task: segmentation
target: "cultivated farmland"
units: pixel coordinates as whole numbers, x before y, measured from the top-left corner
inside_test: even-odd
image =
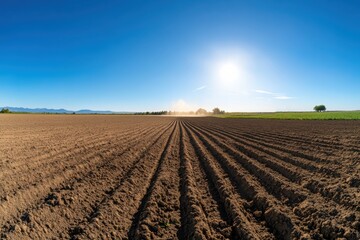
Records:
[[[0,115],[0,238],[9,239],[227,239],[360,239],[360,121],[307,121],[164,117],[137,116],[45,115]]]

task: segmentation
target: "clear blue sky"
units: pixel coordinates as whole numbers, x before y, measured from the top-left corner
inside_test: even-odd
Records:
[[[75,110],[82,109],[139,111],[176,109],[183,110],[205,107],[209,110],[216,106],[229,111],[311,110],[315,104],[324,104],[330,109],[360,109],[360,3],[356,1],[253,1],[189,1],[150,1],[64,0],[58,1],[38,0],[28,1],[6,0],[0,2],[0,106],[64,108]]]

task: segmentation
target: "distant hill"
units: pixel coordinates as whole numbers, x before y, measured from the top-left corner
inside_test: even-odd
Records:
[[[68,110],[64,109],[58,109],[38,108],[32,108],[14,107],[0,107],[0,109],[4,108],[8,108],[11,112],[15,112],[34,113],[52,113],[67,114],[71,114],[75,112],[77,114],[131,114],[134,112],[119,112],[96,110],[90,110],[86,109],[75,111]]]

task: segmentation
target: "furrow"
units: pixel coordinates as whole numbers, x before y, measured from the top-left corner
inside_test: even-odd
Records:
[[[50,156],[51,161],[47,161],[43,162],[38,166],[32,167],[28,169],[36,179],[35,181],[31,181],[27,176],[26,171],[23,173],[21,178],[18,177],[16,173],[12,173],[12,176],[9,176],[4,182],[4,186],[7,186],[3,190],[1,194],[8,197],[6,198],[15,197],[20,191],[22,192],[28,188],[35,185],[40,185],[46,182],[55,175],[60,172],[66,171],[68,169],[75,168],[76,165],[82,164],[85,160],[99,156],[103,156],[111,154],[116,150],[116,146],[111,142],[118,142],[128,138],[133,134],[129,133],[119,138],[115,137],[104,139],[93,145],[85,146],[76,151],[72,152],[65,153],[56,157]],[[100,151],[92,151],[95,149],[100,149]],[[24,172],[19,170],[18,172]],[[12,179],[16,177],[16,180]]]
[[[113,136],[115,137],[103,136],[99,138],[93,136],[91,142],[81,143],[76,142],[75,147],[69,148],[64,149],[66,150],[57,150],[57,154],[52,154],[48,152],[46,154],[42,154],[40,157],[36,158],[29,162],[27,159],[23,161],[24,163],[21,167],[13,166],[11,171],[2,172],[1,176],[4,180],[6,188],[2,190],[6,192],[2,192],[0,194],[2,195],[15,194],[15,192],[11,193],[7,193],[6,191],[7,189],[11,190],[19,188],[24,189],[24,185],[29,184],[29,180],[27,176],[29,171],[32,173],[30,174],[38,177],[36,178],[42,179],[46,178],[45,174],[50,176],[54,173],[49,171],[51,170],[59,172],[60,168],[68,165],[63,164],[68,163],[67,159],[74,159],[80,155],[85,156],[90,149],[111,147],[113,143],[131,136],[134,130],[139,131],[141,129],[133,129],[133,130],[129,130],[119,137],[116,135]],[[44,168],[48,168],[50,169],[44,172]],[[99,154],[95,152],[93,155]],[[12,179],[16,177],[16,181]],[[35,183],[31,182],[32,186]],[[17,174],[21,172],[21,175]],[[28,162],[28,164],[24,164]]]
[[[341,229],[340,236],[352,226],[352,222],[347,219],[340,219],[335,216],[345,216],[348,211],[333,203],[320,198],[297,185],[288,182],[276,173],[269,169],[265,171],[261,164],[256,164],[250,159],[243,156],[235,150],[214,138],[209,138],[223,149],[226,149],[226,153],[212,145],[208,139],[200,134],[199,137],[207,143],[207,148],[214,150],[213,154],[217,154],[220,158],[228,153],[230,158],[237,159],[237,162],[244,166],[248,171],[259,179],[268,191],[278,198],[279,201],[283,202],[285,201],[280,197],[285,195],[288,199],[285,203],[292,206],[294,213],[298,216],[302,218],[304,223],[310,221],[313,228],[309,232],[315,236],[317,234],[322,233],[326,235],[322,226],[327,224],[328,219],[334,219],[339,229]],[[228,166],[229,172],[236,167],[234,166]],[[358,213],[354,213],[354,217],[355,219],[359,218]],[[316,216],[317,221],[309,220],[314,218]],[[223,162],[227,162],[226,158],[222,158]],[[319,209],[314,208],[315,204]],[[306,229],[303,225],[301,229]],[[352,234],[357,234],[356,232],[352,232]],[[275,188],[277,185],[277,191]]]
[[[360,151],[360,148],[356,145],[349,144],[337,142],[334,141],[334,139],[326,140],[326,138],[322,137],[321,139],[309,138],[304,135],[298,135],[294,136],[291,134],[286,135],[282,134],[265,133],[263,133],[264,135],[271,136],[275,137],[279,139],[307,144],[315,144],[319,146],[327,148],[331,150],[335,148],[336,149],[340,150],[347,149],[352,149],[356,151]]]
[[[241,128],[236,127],[232,126],[226,126],[227,130],[232,129],[231,131],[235,132],[237,134],[242,137],[246,137],[250,139],[251,140],[256,140],[263,144],[272,145],[270,146],[279,150],[293,154],[295,156],[299,156],[310,161],[314,161],[320,163],[334,164],[333,163],[333,162],[326,159],[322,158],[312,155],[306,154],[301,152],[293,151],[290,149],[285,148],[281,145],[283,145],[283,140],[280,144],[276,144],[271,141],[263,141],[267,139],[264,139],[255,135],[260,131],[250,132],[246,131]],[[218,127],[221,125],[216,125],[214,126]],[[207,125],[206,123],[203,124]]]
[[[250,143],[250,146],[259,150],[260,154],[256,159],[260,161],[265,159],[261,156],[265,153],[270,154],[269,158],[274,157],[277,159],[283,160],[283,163],[276,165],[267,161],[273,169],[279,172],[284,176],[296,182],[298,178],[294,175],[301,176],[301,172],[299,169],[287,170],[285,166],[281,165],[287,165],[287,168],[293,168],[286,163],[292,163],[295,167],[299,166],[308,171],[303,174],[301,185],[305,188],[313,193],[319,193],[325,198],[333,201],[346,207],[349,207],[358,211],[360,202],[356,199],[359,199],[355,196],[359,194],[359,190],[356,186],[356,181],[353,187],[339,186],[339,180],[345,183],[350,180],[353,179],[352,176],[344,173],[340,180],[339,174],[335,171],[322,166],[319,168],[315,166],[298,161],[296,157],[286,156],[286,154],[282,152],[277,153],[277,150],[270,149],[269,151],[267,147],[260,147]],[[244,154],[249,153],[248,147],[245,151],[243,145],[249,146],[249,138],[248,141],[224,132],[213,130],[214,131],[231,138],[242,144],[242,145],[236,143],[234,144],[239,150],[243,149]],[[313,178],[309,178],[309,175],[314,175],[316,172],[327,175],[327,178],[321,177],[320,181]]]
[[[93,208],[93,210],[87,218],[87,220],[82,222],[70,229],[70,234],[73,239],[84,239],[115,238],[124,239],[128,238],[128,232],[134,220],[135,222],[134,216],[139,209],[143,199],[150,186],[152,178],[156,172],[161,161],[165,154],[164,150],[173,137],[175,130],[175,126],[172,126],[171,132],[163,134],[157,144],[152,146],[139,160],[139,161],[130,168],[126,172],[111,194]]]
[[[216,160],[211,154],[207,153],[207,147],[203,146],[194,134],[192,130],[188,127],[186,127],[187,134],[189,135],[191,142],[195,149],[199,159],[201,161],[204,168],[208,176],[212,181],[216,188],[223,203],[225,203],[225,210],[228,216],[231,220],[235,231],[238,236],[242,239],[263,239],[263,235],[264,233],[267,239],[272,239],[271,234],[264,231],[263,227],[254,221],[253,216],[249,215],[244,206],[245,202],[238,196],[230,181],[225,173],[222,173],[221,168],[217,165]]]
[[[231,236],[231,226],[227,223],[228,219],[224,215],[224,207],[217,194],[212,191],[211,192],[212,184],[208,182],[204,173],[196,160],[196,155],[194,150],[190,144],[189,138],[184,129],[183,123],[181,121],[180,136],[180,158],[181,166],[180,170],[181,186],[181,220],[180,239],[197,239],[201,240],[214,239],[229,239]]]
[[[292,150],[288,148],[281,146],[281,143],[275,143],[268,141],[265,139],[251,135],[252,134],[242,134],[242,138],[243,137],[247,139],[250,139],[254,141],[256,140],[256,142],[264,146],[269,147],[285,152],[292,154],[294,156],[298,156],[307,160],[319,163],[323,163],[327,165],[332,164],[333,164],[333,162],[329,160],[317,157],[313,155],[308,155],[308,154]]]
[[[311,173],[307,173],[307,177],[299,171],[288,164],[286,162],[278,163],[277,159],[272,159],[272,156],[265,156],[263,152],[257,153],[247,147],[246,148],[242,145],[236,142],[230,141],[229,143],[242,153],[247,156],[251,159],[255,159],[259,162],[263,164],[267,167],[279,173],[291,181],[302,186],[296,187],[299,188],[304,187],[312,193],[320,193],[326,200],[331,200],[346,207],[350,207],[355,210],[359,206],[359,202],[354,202],[354,193],[350,192],[346,190],[337,188],[335,189],[331,189],[331,186],[326,186],[325,184],[313,179],[308,179],[308,175]],[[212,133],[206,132],[197,127],[194,127],[199,131],[208,136],[215,136],[223,138],[227,138],[226,141],[230,139],[224,134],[217,134],[212,131]]]
[[[66,176],[64,173],[60,175],[59,184],[53,181],[49,185],[51,186],[50,193],[46,194],[49,187],[41,188],[41,193],[37,194],[37,199],[41,198],[39,195],[43,196],[42,200],[38,200],[40,202],[36,204],[34,209],[23,210],[23,214],[26,214],[30,212],[38,212],[39,218],[42,219],[41,215],[47,216],[47,218],[53,216],[57,221],[63,218],[69,218],[68,216],[79,218],[78,214],[72,214],[72,211],[76,212],[80,211],[78,207],[83,205],[83,203],[76,205],[79,201],[85,201],[81,199],[79,199],[73,194],[77,192],[82,192],[93,195],[93,192],[87,192],[89,186],[84,184],[85,179],[89,179],[95,181],[102,181],[102,178],[98,179],[96,178],[99,170],[104,170],[105,181],[111,171],[116,172],[116,165],[112,164],[113,161],[120,158],[123,154],[127,153],[129,157],[138,151],[133,148],[139,144],[139,139],[143,136],[134,136],[125,148],[120,153],[115,150],[115,154],[106,156],[102,159],[93,159],[93,163],[87,163],[90,167],[80,167],[78,172],[73,172],[64,179],[69,179],[64,182],[62,176]],[[55,204],[56,207],[61,202],[65,203],[66,211],[59,209],[60,213],[59,216],[55,215],[57,214],[51,206]],[[30,224],[30,226],[34,227],[45,228],[42,224],[37,225]],[[153,129],[152,132],[161,135],[162,133],[158,133],[158,129]],[[105,185],[103,190],[99,189],[101,191],[108,191],[108,186]],[[14,225],[8,223],[6,228],[13,228]],[[52,212],[47,215],[41,212],[45,209],[45,212]],[[66,222],[70,222],[74,219],[65,219]],[[54,186],[62,184],[62,187],[56,188]],[[163,131],[165,131],[171,126],[167,126]],[[33,204],[34,201],[28,201],[29,204]],[[52,230],[55,232],[57,229],[55,226]],[[117,171],[123,171],[122,167]],[[47,231],[48,235],[53,231]],[[152,138],[152,134],[147,137]],[[32,191],[32,196],[34,196],[34,191]],[[57,180],[56,176],[53,180]],[[18,222],[21,224],[20,218]],[[73,176],[77,176],[74,179]],[[39,221],[40,224],[43,221]],[[49,199],[50,197],[54,199]]]
[[[271,155],[294,165],[295,166],[300,167],[306,170],[313,171],[328,175],[332,177],[338,177],[341,175],[337,172],[321,164],[315,162],[306,158],[303,158],[283,150],[283,148],[280,149],[271,145],[266,144],[261,141],[248,136],[239,135],[239,133],[234,133],[230,131],[225,132],[217,128],[208,128],[209,130],[217,132],[227,136],[234,139],[240,143],[254,147],[262,151]],[[314,164],[319,164],[319,167]]]
[[[346,147],[347,146],[341,145],[335,145],[334,143],[330,144],[325,144],[322,142],[312,139],[302,137],[304,136],[299,136],[295,137],[288,135],[287,136],[277,133],[267,133],[263,132],[261,133],[257,133],[257,135],[261,137],[265,137],[273,140],[273,141],[290,143],[294,146],[301,144],[303,147],[303,144],[308,145],[313,145],[315,144],[320,147],[319,150],[323,151],[327,151],[335,149],[340,150]],[[322,150],[325,149],[327,150]]]
[[[110,130],[104,131],[91,132],[83,130],[80,132],[71,132],[65,136],[57,135],[51,135],[47,141],[43,138],[38,139],[45,143],[57,141],[55,146],[51,146],[51,149],[45,149],[46,153],[44,154],[36,148],[38,144],[34,144],[30,149],[32,151],[28,151],[33,155],[27,155],[23,159],[21,155],[16,161],[11,162],[5,166],[11,169],[10,174],[13,174],[15,169],[19,167],[24,167],[19,169],[19,171],[23,172],[30,168],[31,172],[34,169],[42,167],[36,164],[41,164],[45,160],[51,158],[50,161],[46,161],[46,165],[47,164],[54,162],[57,156],[65,155],[79,150],[78,148],[94,147],[103,141],[106,141],[109,137],[109,135],[114,135],[114,132]],[[137,126],[134,128],[132,127],[128,129],[124,128],[124,132],[120,133],[123,135],[130,134],[142,129],[147,125],[142,122],[143,126]],[[59,145],[58,141],[63,141],[63,139],[66,139],[65,145]],[[76,143],[67,148],[69,141]],[[77,139],[69,139],[69,137],[75,138]],[[3,167],[4,171],[7,169]],[[153,125],[159,125],[158,123]],[[47,133],[48,131],[44,132]]]
[[[179,149],[178,147],[180,143],[179,128],[179,122],[177,122],[176,128],[171,140],[166,145],[155,172],[152,178],[147,191],[141,202],[140,206],[137,212],[134,216],[134,220],[129,232],[129,239],[174,239],[178,237],[181,222],[180,221],[180,204],[179,197],[180,179],[178,174],[178,170],[180,166],[179,159]]]
[[[239,192],[248,202],[248,207],[252,212],[253,215],[260,220],[265,220],[268,227],[273,230],[277,238],[289,239],[294,238],[298,238],[303,234],[298,225],[299,221],[292,211],[285,206],[265,190],[263,186],[250,174],[244,169],[237,164],[233,163],[224,153],[221,154],[216,150],[207,144],[206,147],[213,155],[217,157],[218,162],[223,169],[228,172],[231,179],[237,186]]]
[[[296,191],[293,187],[294,185],[286,181],[283,177],[279,176],[276,172],[262,164],[250,158],[244,154],[238,151],[232,147],[222,142],[218,139],[212,136],[208,133],[201,133],[200,131],[193,128],[198,134],[199,138],[206,142],[207,147],[213,150],[214,154],[221,156],[227,155],[233,159],[251,174],[257,177],[259,180],[267,190],[280,200],[287,199],[287,204],[292,205],[298,203],[306,199],[306,194],[302,191]],[[217,148],[215,144],[218,146]]]
[[[322,162],[326,161],[328,162],[327,166],[338,165],[339,167],[343,165],[341,161],[338,160],[338,156],[336,156],[336,153],[342,152],[348,150],[345,148],[341,149],[341,151],[335,148],[328,149],[324,149],[324,148],[315,144],[310,144],[309,142],[305,144],[303,143],[296,143],[284,140],[278,139],[274,139],[270,137],[266,136],[262,136],[264,135],[258,133],[254,134],[250,134],[252,135],[258,139],[263,139],[264,142],[268,143],[272,143],[276,145],[280,145],[279,142],[283,148],[290,149],[295,152],[300,152],[309,156],[314,156],[312,157],[318,159],[322,160]]]

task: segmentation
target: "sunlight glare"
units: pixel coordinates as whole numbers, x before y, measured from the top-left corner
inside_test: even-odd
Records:
[[[227,61],[220,64],[219,64],[218,68],[218,72],[217,72],[219,80],[222,83],[226,84],[231,83],[239,79],[240,75],[240,70],[236,63],[231,61]]]

